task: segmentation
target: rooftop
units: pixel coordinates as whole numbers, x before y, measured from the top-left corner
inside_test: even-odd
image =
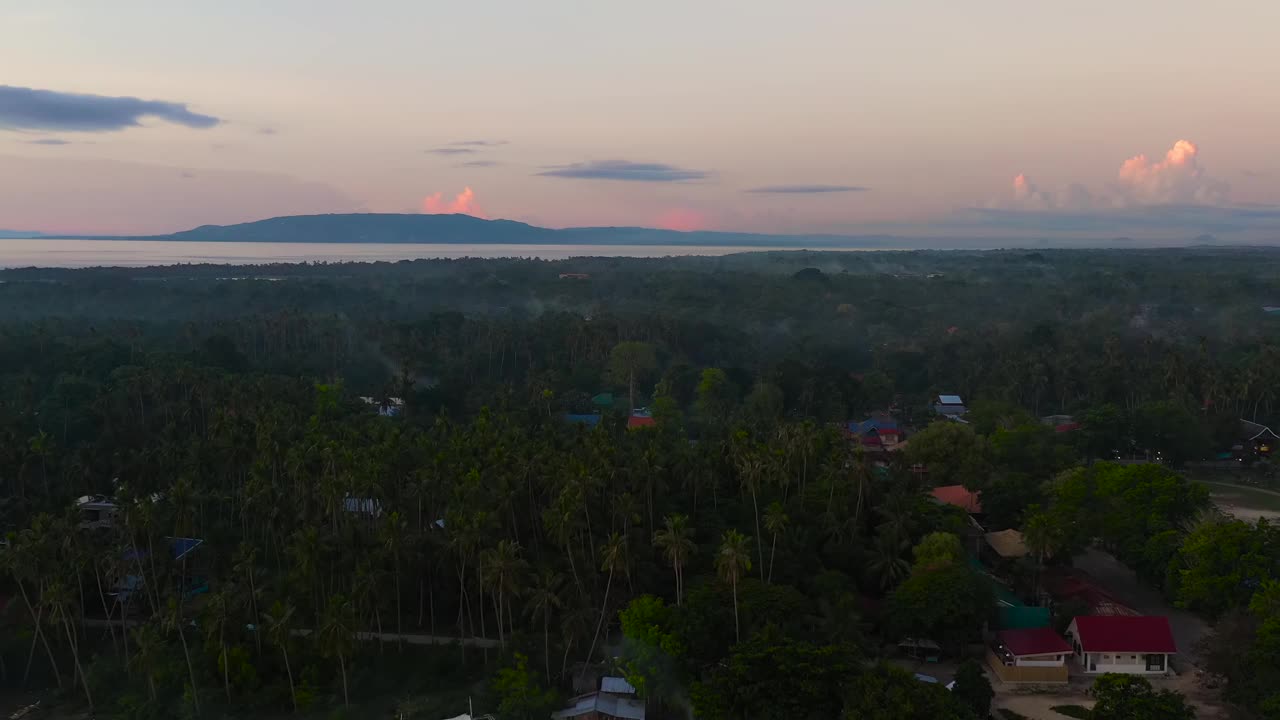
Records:
[[[1023,536],[1019,531],[1011,529],[987,533],[985,537],[987,543],[999,556],[1006,558],[1018,558],[1025,557],[1028,553]]]
[[[576,697],[571,700],[571,706],[552,713],[552,719],[563,720],[596,714],[627,720],[645,720],[645,702],[630,697],[596,692]]]
[[[959,507],[970,513],[979,513],[983,511],[980,500],[980,494],[969,490],[961,485],[935,487],[930,494],[939,502]]]
[[[1129,652],[1152,653],[1176,653],[1177,649],[1168,620],[1162,616],[1081,616],[1074,619],[1080,645],[1087,652]]]
[[[1015,657],[1042,655],[1068,654],[1072,652],[1072,647],[1060,636],[1050,628],[1032,628],[1030,629],[1019,629],[1003,630],[997,633],[997,638],[1009,651]]]

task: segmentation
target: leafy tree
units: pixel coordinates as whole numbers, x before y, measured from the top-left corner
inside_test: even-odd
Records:
[[[845,682],[858,671],[858,655],[852,647],[841,645],[821,645],[781,638],[776,633],[766,632],[736,645],[725,663],[713,669],[708,677],[692,686],[690,693],[695,716],[709,720],[727,720],[745,717],[762,720],[785,720],[798,717],[836,717],[840,712],[842,688]]]
[[[935,421],[911,437],[905,452],[906,460],[912,464],[921,464],[929,470],[929,483],[936,486],[961,485],[979,490],[990,472],[990,465],[986,457],[985,442],[968,425],[947,421]]]
[[[1280,576],[1280,531],[1264,519],[1252,524],[1237,520],[1222,519],[1197,525],[1184,540],[1170,569],[1170,585],[1179,605],[1215,617],[1232,608],[1246,605],[1256,589],[1269,579]]]
[[[717,368],[708,368],[703,370],[696,390],[696,402],[698,411],[701,417],[708,421],[715,422],[720,422],[726,419],[737,399],[737,389],[733,384],[724,370]]]
[[[744,409],[748,417],[759,426],[766,426],[775,423],[782,415],[785,405],[783,391],[777,386],[767,382],[757,381],[744,400]]]
[[[966,642],[977,639],[985,622],[992,616],[994,605],[994,594],[988,579],[963,563],[955,563],[937,568],[913,573],[889,596],[886,610],[888,631],[896,639],[912,637],[932,639],[952,652],[957,652]]]
[[[501,669],[496,673],[491,683],[493,691],[498,697],[498,710],[502,718],[514,718],[518,720],[544,720],[557,706],[558,698],[555,692],[540,685],[536,673],[529,669],[527,657],[520,653],[515,653],[512,665]]]
[[[1146,678],[1122,674],[1103,674],[1095,680],[1090,692],[1096,700],[1089,717],[1093,720],[1194,720],[1196,713],[1181,694],[1167,690],[1154,691]]]
[[[976,718],[987,718],[990,712],[990,706],[995,692],[981,667],[975,662],[970,660],[962,663],[957,667],[954,679],[955,684],[952,689],[955,697],[971,709]]]
[[[951,533],[941,532],[934,532],[923,537],[915,546],[912,551],[915,570],[932,570],[951,564],[964,561],[966,556],[959,537]]]
[[[676,697],[681,691],[681,674],[680,661],[686,658],[686,651],[674,630],[672,609],[667,607],[661,599],[649,594],[635,599],[620,614],[623,636],[623,665],[627,679],[642,697],[663,700]]]
[[[843,697],[843,708],[839,716],[844,720],[974,720],[978,718],[962,700],[939,685],[923,683],[904,670],[882,663],[853,676]]]

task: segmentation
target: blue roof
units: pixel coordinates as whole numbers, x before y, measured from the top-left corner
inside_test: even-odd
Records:
[[[567,414],[563,417],[568,423],[579,424],[592,428],[596,427],[601,421],[601,415],[595,414]]]
[[[863,435],[872,431],[893,430],[898,430],[898,425],[896,421],[890,419],[878,420],[873,418],[858,422],[852,421],[848,423],[848,428],[850,432],[859,435]]]
[[[173,560],[179,560],[204,543],[202,539],[184,538],[175,538],[171,537],[166,539],[170,547],[170,553]],[[122,557],[127,561],[134,561],[140,558],[146,558],[148,555],[146,549],[136,553],[133,549],[127,549]]]

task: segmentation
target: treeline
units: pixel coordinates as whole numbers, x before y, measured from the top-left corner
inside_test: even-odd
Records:
[[[7,533],[0,673],[9,685],[61,685],[101,710],[135,718],[252,711],[310,711],[414,693],[438,699],[401,715],[451,716],[460,691],[507,717],[541,717],[582,678],[616,656],[663,713],[780,718],[802,706],[826,716],[864,717],[881,705],[904,717],[982,717],[984,690],[972,677],[961,694],[935,693],[876,662],[902,637],[934,637],[950,652],[965,653],[991,612],[990,584],[962,558],[963,513],[927,500],[928,486],[960,483],[979,491],[995,526],[1024,528],[1041,565],[1062,561],[1095,538],[1190,608],[1239,618],[1240,632],[1259,630],[1250,657],[1266,660],[1274,541],[1269,527],[1202,518],[1204,494],[1168,471],[1090,464],[1118,453],[1176,461],[1201,457],[1231,442],[1239,416],[1269,418],[1276,365],[1258,300],[1272,290],[1269,253],[791,254],[715,259],[437,262],[268,268],[277,281],[230,280],[240,268],[6,272],[0,295],[0,521]],[[922,431],[880,467],[845,438],[839,424],[891,406]],[[928,398],[937,392],[960,392],[972,403],[971,425],[929,424]],[[120,508],[106,527],[82,528],[75,500],[101,494]],[[1243,702],[1261,706],[1269,676],[1230,676]],[[382,417],[358,396],[405,400],[398,417]],[[1039,415],[1071,412],[1082,427],[1058,434]],[[627,414],[647,406],[656,426],[628,432]],[[793,658],[796,672],[763,674],[769,657]],[[596,429],[567,424],[563,415],[600,412]],[[746,679],[759,680],[759,696],[732,696]],[[592,274],[587,282],[557,279],[571,266]],[[1234,576],[1226,558],[1255,558]],[[592,397],[610,391],[615,405],[601,410]],[[860,668],[836,678],[814,668]],[[1239,555],[1213,555],[1229,539]]]

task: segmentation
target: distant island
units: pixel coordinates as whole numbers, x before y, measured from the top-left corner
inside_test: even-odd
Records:
[[[0,229],[0,239],[26,239],[43,237],[42,233],[31,231],[24,231]]]
[[[784,235],[704,231],[686,232],[638,227],[599,227],[552,229],[509,220],[488,220],[460,214],[386,214],[362,213],[289,216],[224,226],[208,225],[167,235],[121,238],[96,237],[92,239],[118,239],[217,242],[436,244],[589,245],[647,245],[771,247],[784,246],[842,248],[902,247],[906,239],[887,236]]]
[[[0,238],[59,238],[89,240],[132,240],[184,242],[507,245],[550,246],[641,246],[783,248],[818,250],[862,249],[920,250],[925,249],[1061,248],[1208,246],[1224,246],[1217,238],[1208,235],[1178,240],[1137,240],[1127,237],[1094,238],[957,236],[942,234],[931,236],[802,234],[773,234],[719,231],[681,231],[640,227],[591,227],[552,229],[509,220],[489,220],[461,214],[426,214],[356,213],[286,216],[230,225],[206,225],[169,234],[144,236],[51,235],[32,232],[0,231]]]

